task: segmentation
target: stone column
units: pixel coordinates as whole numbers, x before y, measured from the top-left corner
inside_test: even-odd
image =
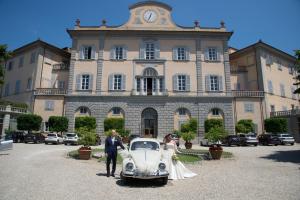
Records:
[[[9,129],[10,119],[11,106],[9,104],[7,107],[6,105],[6,110],[5,110],[6,112],[3,119],[2,135],[0,136],[3,138],[5,138],[5,130],[8,130]]]
[[[66,105],[66,110],[65,115],[68,119],[69,123],[68,121],[68,132],[74,132],[75,130],[75,112],[70,104],[72,104],[71,102],[67,102]]]
[[[103,61],[104,45],[104,43],[105,39],[103,34],[100,35],[99,44],[99,48],[97,64],[97,70],[96,87],[96,92],[97,94],[101,94],[102,77]]]
[[[141,78],[140,81],[140,95],[144,95],[144,78]]]
[[[231,88],[230,71],[229,55],[228,48],[228,41],[226,40],[223,41],[224,60],[224,64],[225,80],[225,85],[226,91],[227,93],[231,93]]]
[[[156,94],[159,95],[160,93],[159,89],[160,87],[160,83],[159,78],[157,78],[155,79],[156,83]]]
[[[198,39],[196,39],[196,69],[197,85],[197,94],[198,96],[202,95],[203,91],[203,83],[201,82],[203,82],[202,78],[203,80],[202,73],[202,58],[201,53],[202,55],[201,45],[201,41],[198,37]]]
[[[68,88],[68,94],[71,94],[73,91],[74,73],[74,68],[76,60],[77,46],[77,39],[73,38],[71,53],[70,65],[69,69],[69,73]]]

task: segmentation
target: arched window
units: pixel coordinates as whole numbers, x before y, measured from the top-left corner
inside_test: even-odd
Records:
[[[149,77],[153,77],[158,76],[158,74],[156,70],[152,68],[146,68],[143,73],[143,76]]]

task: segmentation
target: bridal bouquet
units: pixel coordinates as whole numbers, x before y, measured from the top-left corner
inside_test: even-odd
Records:
[[[175,154],[172,155],[172,160],[177,161],[179,160],[179,157]]]

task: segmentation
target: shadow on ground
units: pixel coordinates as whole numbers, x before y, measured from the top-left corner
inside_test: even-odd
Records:
[[[167,186],[165,185],[163,185],[161,181],[157,179],[149,180],[150,179],[145,180],[141,179],[132,179],[125,182],[127,183],[125,183],[119,178],[115,178],[117,179],[116,184],[119,186],[123,187],[140,188],[154,188]],[[169,185],[171,184],[170,181],[167,185]]]
[[[288,162],[293,163],[300,164],[300,150],[294,150],[290,151],[278,151],[274,153],[267,156],[262,157],[260,158],[266,159],[275,160],[273,161],[282,162]]]

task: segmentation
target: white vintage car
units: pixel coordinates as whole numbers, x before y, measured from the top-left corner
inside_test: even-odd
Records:
[[[144,179],[160,179],[164,185],[167,184],[168,180],[167,162],[164,158],[163,153],[164,150],[160,148],[160,144],[158,140],[150,138],[136,138],[131,141],[127,155],[123,156],[123,163],[122,170],[120,175],[123,182],[126,183],[129,178]]]

